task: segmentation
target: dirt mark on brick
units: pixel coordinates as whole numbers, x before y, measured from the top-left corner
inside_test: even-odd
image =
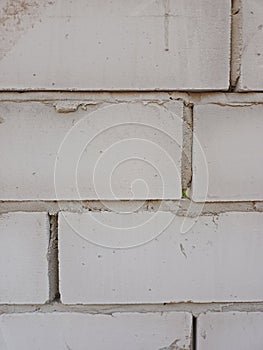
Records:
[[[0,9],[0,60],[4,58],[7,54],[15,45],[25,32],[33,28],[38,21],[42,22],[41,21],[41,14],[46,7],[54,4],[54,1],[37,0],[1,0]]]
[[[176,340],[169,345],[170,346],[164,347],[158,350],[182,350],[186,348],[184,346],[183,348],[181,347],[177,344],[180,340],[181,339],[176,339]]]

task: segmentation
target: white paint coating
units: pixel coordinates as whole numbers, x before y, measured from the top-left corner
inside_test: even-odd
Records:
[[[177,199],[181,197],[181,168],[182,122],[183,107],[181,102],[170,101],[163,104],[138,102],[109,104],[105,103],[96,110],[90,109],[84,111],[81,107],[77,112],[67,113],[58,113],[53,105],[57,102],[0,102],[0,148],[7,150],[0,154],[1,171],[0,178],[0,200],[50,200],[61,199],[65,200],[92,199]],[[61,106],[62,102],[58,101],[57,109],[65,111],[65,105]]]
[[[1,214],[0,219],[0,237],[1,241],[0,248],[0,303],[24,304],[43,303],[48,300],[49,287],[48,284],[48,266],[47,257],[49,237],[49,226],[47,214],[41,213],[24,213],[20,212],[18,213]]]
[[[76,313],[54,313],[17,314],[5,315],[0,315],[0,341],[1,349],[8,350],[22,350],[33,349],[44,350],[48,349],[65,350],[82,350],[91,349],[102,350],[107,349],[124,350],[166,350],[172,344],[177,347],[173,347],[170,349],[181,349],[190,350],[191,334],[191,315],[186,313],[176,312],[164,313],[115,313],[111,315],[96,314],[96,315]]]
[[[232,201],[263,200],[263,159],[262,155],[263,139],[263,121],[262,117],[263,109],[262,105],[251,105],[222,106],[211,104],[209,105],[201,105],[194,107],[194,131],[193,154],[193,179],[192,186],[193,192],[192,197],[194,201]],[[207,192],[206,172],[203,153],[204,151],[208,172],[208,190]]]
[[[250,349],[257,350],[262,350],[263,338],[262,330],[263,324],[263,312],[251,312],[247,313],[243,312],[228,312],[226,313],[208,313],[199,316],[197,322],[197,346],[198,350],[231,350],[235,349],[242,350],[246,350]]]
[[[238,86],[240,90],[247,91],[263,91],[263,2],[256,0],[241,0],[242,6],[241,10],[242,22],[242,41],[241,64],[241,74]]]
[[[100,213],[85,213],[81,214],[61,213],[59,217],[59,252],[60,286],[62,302],[68,304],[81,303],[86,304],[129,303],[154,303],[190,301],[201,302],[250,301],[262,301],[263,275],[262,269],[263,257],[262,252],[263,236],[262,232],[263,222],[263,213],[230,213],[217,216],[202,216],[197,219],[186,219],[189,225],[195,225],[186,233],[181,235],[180,230],[184,218],[168,213],[145,213],[119,214],[102,212]],[[119,242],[130,242],[131,236],[135,247],[127,249],[108,248],[110,239],[117,248]],[[164,227],[171,223],[161,234],[161,226]],[[155,239],[142,245],[150,237]],[[126,228],[132,226],[136,228],[130,230]]]
[[[48,2],[25,0],[22,7],[20,1],[1,0],[0,13],[0,36],[2,45],[0,67],[0,89],[97,90],[162,90],[166,89],[227,90],[229,83],[230,21],[230,0],[222,0],[215,6],[212,0],[187,1],[183,0],[142,0],[89,1],[78,0],[78,6],[72,0],[53,0]]]
[[[187,219],[183,229],[184,218],[175,216],[175,210],[185,211],[190,201],[165,201],[165,212],[153,213],[160,201],[143,203],[132,199],[177,199],[181,197],[181,171],[184,185],[191,183],[191,104],[194,104],[194,129],[192,194],[195,201],[211,201],[205,208],[207,214],[229,210],[262,211],[263,196],[262,121],[262,94],[254,92],[263,90],[263,0],[187,0],[76,0],[0,0],[0,90],[31,90],[31,93],[2,93],[0,104],[0,193],[1,211],[32,210],[32,213],[15,213],[0,215],[0,350],[35,349],[81,350],[92,349],[190,350],[193,346],[199,350],[262,350],[263,338],[262,334],[263,314],[252,310],[262,310],[263,271],[263,213],[231,213]],[[61,213],[59,219],[59,260],[61,301],[72,306],[50,301],[41,307],[57,290],[57,277],[56,237],[52,238],[52,254],[47,256],[50,231],[47,213],[33,213],[38,210],[56,212],[60,210],[83,211],[81,199],[117,199],[110,202],[87,202],[83,205],[97,211],[83,214]],[[173,310],[191,310],[197,317],[197,342],[191,346],[191,315],[187,313],[165,312],[145,313],[146,310],[168,310],[161,303],[178,302],[167,307]],[[188,151],[181,170],[183,103],[167,101],[172,97],[185,102],[184,116],[190,128],[184,128],[184,149]],[[229,89],[230,35],[231,39],[231,82],[235,91],[253,91],[249,94],[209,92]],[[198,203],[189,209],[189,214],[198,214],[204,204]],[[74,93],[70,90],[108,91],[88,94]],[[98,310],[110,313],[112,309],[126,312],[107,315],[97,314]],[[157,90],[186,91],[182,93],[158,93]],[[203,94],[191,94],[188,90],[204,90]],[[123,212],[137,209],[141,213],[131,214]],[[33,90],[53,90],[48,93],[37,93]],[[109,208],[122,214],[103,212]],[[56,219],[52,220],[52,233],[56,228]],[[199,140],[206,156],[206,163],[199,145]],[[237,309],[250,312],[222,312]],[[208,310],[219,312],[199,315]],[[185,227],[192,227],[184,235]],[[136,309],[140,313],[126,313]],[[63,137],[70,131],[65,143]],[[50,274],[48,282],[48,257]]]

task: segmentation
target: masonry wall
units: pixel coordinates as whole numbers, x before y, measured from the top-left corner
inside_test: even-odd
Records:
[[[0,350],[29,349],[135,349],[204,350],[263,349],[263,304],[263,158],[263,3],[256,0],[200,0],[196,1],[174,0],[140,1],[0,0],[0,129]]]

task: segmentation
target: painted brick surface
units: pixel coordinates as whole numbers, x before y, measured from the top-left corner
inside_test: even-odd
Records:
[[[263,339],[262,331],[263,323],[263,312],[251,312],[247,313],[243,312],[229,312],[225,313],[209,313],[199,316],[197,322],[197,350],[232,350],[234,349],[245,350],[249,349],[258,350],[262,349]]]
[[[263,141],[263,0],[113,0],[0,0],[0,350],[61,350],[103,349],[140,350],[262,350],[263,298],[263,159],[262,155]]]
[[[191,314],[176,312],[165,313],[114,313],[113,315],[70,313],[48,313],[26,314],[18,314],[4,315],[0,316],[0,325],[1,329],[0,342],[1,349],[12,350],[18,350],[37,349],[41,350],[52,349],[62,350],[67,349],[81,350],[91,349],[102,350],[106,349],[127,350],[155,350],[174,348],[190,350],[191,334]]]
[[[99,2],[95,0],[90,1],[78,0],[77,6],[71,0],[54,0],[47,2],[37,0],[17,1],[2,0],[0,10],[2,26],[0,32],[1,39],[0,89],[97,90],[125,90],[196,89],[227,90],[229,83],[230,29],[230,0],[218,1],[215,12],[214,2],[210,0],[201,0],[193,2],[187,2],[183,0],[164,1],[130,0],[125,2],[121,0]]]
[[[193,155],[193,201],[232,201],[263,200],[263,160],[262,153],[263,141],[262,137],[263,133],[263,121],[262,117],[263,109],[261,105],[244,105],[222,106],[212,104],[208,105],[199,105],[194,108],[194,132]]]
[[[262,250],[263,237],[262,233],[263,213],[230,213],[217,216],[206,216],[185,220],[190,230],[185,233],[180,233],[184,218],[166,212],[129,214],[95,213],[82,214],[62,213],[59,218],[59,251],[60,285],[62,301],[67,304],[80,303],[94,304],[117,303],[155,303],[189,301],[199,302],[234,301],[262,301],[263,276],[261,266],[263,261]]]
[[[261,1],[253,0],[248,1],[244,0],[241,0],[241,13],[242,39],[241,62],[241,73],[239,83],[239,89],[244,91],[263,90],[263,4]]]
[[[48,270],[47,257],[49,237],[49,227],[47,215],[43,213],[23,213],[16,213],[2,214],[0,218],[0,237],[1,241],[0,248],[0,303],[26,304],[37,303],[45,303],[48,299]]]
[[[154,103],[147,105],[142,102],[130,103],[100,104],[93,109],[84,110],[81,108],[73,113],[61,113],[78,107],[78,102],[72,103],[59,101],[43,102],[0,102],[1,123],[0,128],[0,148],[8,150],[0,154],[1,170],[0,179],[1,185],[0,200],[48,200],[61,199],[65,200],[92,199],[162,199],[176,199],[181,197],[181,158],[182,136],[182,103],[172,101],[162,104]]]

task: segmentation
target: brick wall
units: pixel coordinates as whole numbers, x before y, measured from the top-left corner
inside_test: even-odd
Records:
[[[0,350],[51,349],[80,350],[85,349],[204,350],[263,349],[263,304],[263,156],[263,3],[257,0],[196,0],[117,1],[77,0],[0,0],[0,239]]]

